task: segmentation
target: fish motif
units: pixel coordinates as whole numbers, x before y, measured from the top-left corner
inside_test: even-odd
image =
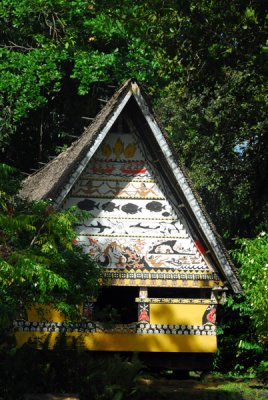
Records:
[[[137,212],[142,210],[142,208],[132,203],[127,203],[127,204],[121,207],[121,210],[126,213],[129,214],[136,214]]]
[[[111,229],[111,227],[110,226],[100,225],[102,224],[98,221],[96,225],[93,224],[89,225],[83,225],[89,228],[99,229],[99,232],[97,233],[101,233],[106,229]]]
[[[163,206],[161,202],[157,201],[152,201],[146,204],[146,209],[153,212],[160,212],[164,209],[166,209],[166,206]]]
[[[145,230],[148,229],[154,230],[162,228],[160,226],[160,225],[155,226],[143,225],[141,222],[135,225],[130,225],[130,227],[145,229]]]
[[[86,200],[79,201],[77,204],[78,207],[82,210],[90,211],[94,209],[94,208],[98,208],[99,204],[98,204],[94,201],[93,200],[85,199]]]
[[[170,213],[168,212],[164,212],[163,211],[162,216],[166,217],[170,216]]]
[[[115,206],[117,205],[113,202],[107,202],[109,203],[105,203],[102,205],[102,209],[108,212],[112,212],[116,209],[119,209],[119,206]]]

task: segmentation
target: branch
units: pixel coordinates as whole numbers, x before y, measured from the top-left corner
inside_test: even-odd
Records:
[[[0,47],[2,48],[11,49],[9,50],[16,49],[23,50],[26,51],[33,50],[37,49],[33,47],[28,47],[19,45],[11,41],[9,41],[10,45],[1,45]]]
[[[32,240],[29,247],[31,248],[34,244],[36,240],[40,234],[45,224],[46,220],[45,220],[41,225],[38,230],[36,234]]]

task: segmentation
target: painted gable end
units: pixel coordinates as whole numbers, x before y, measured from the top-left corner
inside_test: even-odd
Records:
[[[103,266],[103,280],[110,285],[126,286],[211,288],[218,284],[220,280],[215,268],[204,258],[203,251],[200,241],[184,217],[166,181],[144,141],[141,132],[136,131],[124,121],[125,131],[120,132],[118,127],[109,132],[89,162],[78,180],[65,200],[64,207],[75,205],[88,213],[88,218],[77,228],[78,240],[86,252]]]
[[[188,254],[188,264],[202,266],[199,270],[204,271],[202,280],[197,276],[193,279],[211,287],[213,280],[217,283],[219,277],[236,294],[242,290],[232,262],[212,222],[178,158],[164,131],[156,119],[146,94],[133,80],[128,80],[109,101],[79,139],[66,150],[36,173],[27,178],[24,183],[20,195],[30,200],[51,199],[58,208],[72,204],[92,204],[86,206],[94,218],[88,219],[87,226],[79,227],[80,240],[84,245],[87,252],[92,251],[92,256],[97,257],[97,250],[89,247],[88,235],[102,253],[107,252],[106,260],[103,264],[107,273],[119,273],[119,270],[108,271],[117,261],[107,263],[112,251],[107,239],[110,234],[110,244],[115,243],[122,247],[123,253],[130,252],[132,260],[136,259],[136,273],[141,273],[150,260],[156,265],[171,265],[172,256],[167,260],[167,254],[150,252],[150,246],[156,246],[158,238],[163,244],[163,238],[167,239],[169,247],[164,250],[178,255],[178,246],[185,251],[187,239],[192,250],[196,252],[201,261],[193,264],[194,254]],[[138,239],[144,240],[144,250],[137,258],[128,248],[127,237],[132,244]],[[129,277],[108,275],[107,279],[115,285],[115,280],[131,279]],[[186,270],[187,277],[174,278],[185,282],[190,281],[191,269]],[[139,275],[131,278],[144,280],[153,278]],[[156,273],[164,273],[164,268],[159,266]],[[181,237],[183,229],[188,234],[185,238]],[[116,165],[119,169],[116,176],[113,169]],[[130,167],[121,169],[123,162]],[[113,215],[109,210],[115,204]],[[157,231],[156,237],[152,237],[153,230]],[[162,280],[161,275],[152,279]],[[138,257],[142,257],[142,262],[138,262]],[[167,274],[172,270],[167,266]],[[127,260],[122,258],[126,266]],[[172,269],[175,273],[175,263]],[[170,280],[167,275],[164,280]],[[193,281],[190,287],[195,287]],[[126,170],[132,170],[132,174]]]
[[[226,285],[234,292],[242,291],[228,254],[188,177],[173,151],[168,139],[153,113],[146,95],[138,86],[129,80],[122,86],[80,138],[72,146],[37,173],[27,179],[22,190],[22,195],[32,200],[49,197],[57,207],[67,208],[75,205],[87,215],[80,225],[76,226],[78,243],[82,245],[85,252],[102,266],[102,289],[98,299],[87,298],[81,308],[83,318],[70,326],[50,306],[45,321],[33,314],[28,314],[28,321],[15,321],[17,343],[21,345],[30,338],[51,338],[49,347],[53,347],[58,334],[67,332],[67,336],[82,339],[84,349],[98,351],[136,351],[152,356],[153,365],[164,360],[167,367],[172,356],[177,367],[180,359],[182,369],[210,369],[213,353],[217,350],[216,331],[216,309],[220,296],[214,294],[219,288],[222,294]],[[97,311],[108,306],[117,309],[120,318],[107,328]]]

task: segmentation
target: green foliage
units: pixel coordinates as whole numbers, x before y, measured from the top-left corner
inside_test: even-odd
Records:
[[[114,324],[117,324],[121,322],[120,316],[121,318],[121,316],[119,311],[110,305],[108,305],[102,308],[99,308],[97,304],[94,310],[94,319],[99,322],[101,322],[102,326],[106,329],[110,329],[114,327]]]
[[[240,376],[247,374],[255,376],[260,364],[265,357],[265,348],[264,344],[259,342],[257,333],[253,321],[250,317],[251,313],[250,305],[245,296],[241,294],[234,297],[228,297],[226,304],[218,309],[217,317],[219,326],[218,333],[218,351],[215,360],[215,370],[223,373],[227,373]]]
[[[126,0],[113,1],[63,0],[3,0],[0,4],[0,23],[3,28],[0,34],[0,138],[1,158],[28,171],[39,161],[46,161],[51,154],[71,144],[70,135],[79,135],[83,130],[83,116],[94,117],[100,108],[97,98],[109,98],[117,85],[132,76],[141,81],[157,105],[161,119],[200,193],[218,229],[230,247],[234,247],[232,237],[254,237],[262,230],[267,231],[268,196],[267,88],[267,1],[234,0],[230,3],[222,0],[201,1],[149,0],[133,2]],[[20,300],[56,301],[60,308],[69,311],[68,303],[77,304],[85,294],[94,292],[95,269],[85,256],[72,242],[74,235],[71,225],[82,216],[74,210],[58,213],[48,203],[40,202],[30,205],[16,198],[18,184],[6,167],[1,169],[0,224],[1,240],[1,317],[8,321],[18,307]],[[225,323],[223,339],[226,364],[230,366],[229,359],[237,361],[232,367],[238,369],[258,365],[261,355],[256,338],[262,339],[266,326],[267,304],[265,300],[265,279],[266,251],[267,235],[250,241],[241,241],[234,255],[241,266],[241,276],[245,289],[245,295],[229,301],[223,314]]]
[[[66,337],[62,334],[58,340],[53,351],[49,350],[45,342],[42,348],[42,351],[38,351],[28,343],[18,350],[6,352],[4,357],[0,358],[0,385],[1,395],[4,396],[5,400],[22,399],[26,393],[60,393],[64,392],[75,393],[79,393],[79,399],[85,399],[99,400],[112,399],[116,400],[123,399],[131,399],[132,395],[142,391],[137,388],[137,381],[142,365],[136,355],[129,359],[121,356],[107,353],[103,355],[92,352],[80,352],[77,348],[78,343],[74,341],[72,350],[66,344]]]
[[[232,371],[238,374],[249,372],[253,373],[263,379],[267,379],[267,366],[264,361],[266,353],[267,341],[268,323],[267,278],[268,252],[268,235],[264,232],[253,239],[236,239],[237,248],[231,252],[239,266],[239,274],[244,289],[244,293],[233,297],[229,297],[227,303],[220,312],[219,318],[221,327],[219,339],[219,346],[220,350],[216,360],[217,367],[222,371]]]
[[[180,32],[183,37],[183,45],[175,51],[182,65],[178,78],[172,79],[159,100],[159,111],[180,157],[185,163],[196,186],[199,190],[220,233],[226,238],[237,236],[253,236],[261,229],[267,229],[267,145],[267,103],[266,68],[261,46],[265,44],[267,33],[267,6],[262,2],[251,2],[250,7],[247,1],[234,1],[230,4],[222,1],[202,2],[190,2],[178,11],[181,15],[180,24]],[[262,224],[262,228],[257,227]]]
[[[61,78],[61,74],[57,68],[57,64],[60,60],[61,54],[53,53],[43,49],[34,49],[26,53],[12,52],[6,49],[1,49],[0,55],[1,63],[0,69],[1,73],[0,88],[1,93],[6,94],[6,103],[2,97],[2,105],[6,123],[14,124],[21,119],[26,116],[29,110],[37,108],[47,101],[42,89],[45,87],[47,95],[50,91],[57,91],[59,87],[58,83]]]
[[[89,88],[89,85],[96,82],[107,82],[109,78],[108,70],[113,68],[114,64],[116,63],[117,49],[112,52],[113,53],[105,54],[104,52],[94,51],[86,51],[77,53],[75,63],[71,77],[79,79],[80,83],[78,88],[79,94],[83,95],[87,93]]]
[[[29,169],[38,161],[47,160],[56,147],[70,144],[70,134],[79,135],[83,129],[82,116],[94,116],[99,109],[97,98],[108,98],[112,92],[108,85],[116,85],[133,76],[145,83],[148,91],[158,103],[161,117],[193,179],[200,191],[220,232],[227,238],[254,235],[267,218],[267,139],[267,94],[265,52],[267,37],[267,6],[265,2],[234,0],[231,4],[224,1],[181,1],[179,6],[176,0],[132,2],[128,0],[120,0],[115,8],[114,1],[101,0],[97,2],[82,0],[67,2],[60,0],[49,2],[42,0],[34,2],[13,0],[2,2],[0,8],[0,22],[5,28],[1,36],[0,112],[2,120],[0,138],[3,155],[17,166]],[[23,164],[16,149],[18,145],[25,156]]]
[[[138,358],[134,355],[131,361],[125,360],[115,354],[112,358],[108,356],[103,358],[99,357],[96,361],[95,368],[90,371],[84,377],[84,381],[81,386],[80,396],[81,400],[85,400],[89,398],[97,400],[118,400],[129,399],[135,391],[136,378],[142,366]]]
[[[96,102],[98,88],[106,82],[118,84],[133,75],[142,80],[156,76],[157,64],[153,51],[144,41],[141,36],[145,28],[144,23],[134,23],[134,19],[138,12],[137,8],[127,1],[121,1],[120,7],[115,9],[113,2],[90,2],[83,0],[68,2],[60,0],[47,1],[2,1],[0,7],[0,22],[5,28],[0,37],[0,57],[1,61],[0,72],[0,113],[2,121],[0,135],[1,150],[12,149],[12,138],[20,133],[27,137],[34,135],[35,148],[41,158],[45,156],[44,149],[45,137],[49,136],[54,144],[60,129],[55,124],[61,115],[60,130],[64,130],[64,123],[72,114],[74,100],[83,104],[82,116],[89,112],[86,104],[78,95],[93,96]],[[34,132],[26,130],[29,121],[34,123]],[[51,117],[53,120],[52,129],[45,129]],[[34,109],[39,113],[35,120]],[[68,144],[67,133],[63,135]],[[70,123],[68,127],[70,135]]]
[[[262,360],[257,368],[256,373],[256,374],[258,378],[259,379],[267,385],[268,381],[268,361],[266,360]]]
[[[234,257],[240,265],[239,272],[243,285],[244,291],[249,309],[248,311],[250,316],[259,335],[259,339],[265,343],[267,343],[268,338],[267,334],[268,330],[268,300],[267,296],[268,282],[268,233],[262,232],[256,239],[239,239],[235,242],[240,247],[232,252]]]
[[[79,222],[83,217],[82,213],[73,208],[65,211],[57,211],[48,203],[44,201],[28,203],[18,198],[15,194],[4,191],[7,187],[6,182],[9,178],[12,184],[12,169],[5,165],[0,165],[1,182],[0,237],[0,304],[1,310],[0,325],[1,329],[7,328],[18,311],[22,303],[26,305],[34,302],[43,303],[53,303],[61,311],[73,318],[78,315],[79,305],[89,296],[95,295],[98,289],[97,280],[101,271],[75,243],[76,233],[74,229],[74,224]],[[12,191],[15,185],[10,185]]]

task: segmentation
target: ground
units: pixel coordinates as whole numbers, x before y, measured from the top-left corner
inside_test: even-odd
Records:
[[[180,380],[176,379],[169,379],[163,378],[151,380],[144,380],[143,384],[146,384],[154,388],[160,395],[160,399],[177,400],[238,400],[261,400],[268,399],[268,388],[261,383],[254,380],[238,379],[231,379],[227,380],[222,378],[217,378],[213,377],[203,382],[197,379]]]
[[[189,379],[185,380],[163,377],[151,378],[153,377],[141,377],[138,381],[138,385],[137,396],[138,400],[194,400],[264,400],[268,399],[268,387],[262,383],[252,379],[231,379],[208,377],[205,382],[198,379]],[[63,395],[57,394],[30,395],[25,396],[25,400],[79,400],[79,396],[74,394],[67,394]]]

